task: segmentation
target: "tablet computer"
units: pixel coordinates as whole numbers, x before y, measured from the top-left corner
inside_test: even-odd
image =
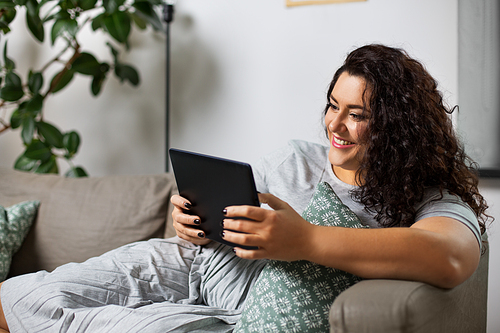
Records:
[[[224,240],[221,235],[223,229],[221,223],[225,217],[222,212],[224,208],[234,205],[247,205],[260,206],[251,166],[247,163],[171,148],[169,152],[174,174],[180,195],[192,203],[191,213],[200,217],[201,221],[199,228],[203,230],[207,238],[227,245],[245,248],[252,248],[231,243]]]

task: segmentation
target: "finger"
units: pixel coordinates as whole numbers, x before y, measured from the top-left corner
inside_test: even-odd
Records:
[[[266,258],[266,250],[263,249],[251,250],[235,247],[233,250],[238,257],[245,259],[261,259]]]
[[[230,206],[225,208],[223,212],[226,217],[231,218],[244,218],[256,221],[261,221],[265,218],[266,214],[266,210],[262,208],[254,206],[240,205],[242,206]]]
[[[182,224],[195,225],[199,225],[201,224],[201,220],[198,216],[194,215],[191,215],[183,213],[180,209],[177,208],[176,207],[172,213],[173,220],[177,222]]]
[[[269,193],[259,193],[258,196],[259,196],[259,200],[261,203],[269,205],[272,209],[277,210],[284,209],[288,204],[277,197]]]
[[[222,225],[223,229],[228,229],[240,232],[255,234],[258,229],[262,225],[261,222],[249,221],[251,220],[232,219],[228,218],[223,220]]]
[[[185,237],[191,238],[196,240],[205,239],[205,234],[203,230],[188,226],[184,224],[174,221],[173,224],[178,236],[182,238],[186,239]]]
[[[196,245],[205,245],[211,242],[211,240],[206,238],[202,238],[204,239],[190,237],[180,233],[177,233],[177,236],[180,238],[190,242]]]
[[[235,232],[228,230],[224,230],[221,235],[223,239],[232,243],[233,243],[246,246],[254,246],[258,247],[260,243],[260,238],[258,235],[250,234]]]
[[[188,210],[192,207],[192,203],[188,200],[186,198],[182,197],[179,195],[173,195],[170,200],[173,205],[180,208],[180,209],[184,209]]]
[[[267,215],[270,210],[254,206],[248,206],[242,205],[240,206],[232,206],[226,207],[223,211],[227,217],[244,217],[253,220],[258,221],[262,221]],[[271,194],[267,193],[259,193],[259,200],[261,203],[269,205],[272,209],[277,210],[285,209],[289,207],[289,205],[275,196]]]

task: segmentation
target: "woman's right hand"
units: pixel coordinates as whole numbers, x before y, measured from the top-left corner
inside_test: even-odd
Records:
[[[186,199],[178,195],[173,195],[171,198],[171,202],[174,206],[172,214],[174,228],[178,237],[193,243],[197,245],[204,245],[208,244],[212,240],[205,238],[205,233],[200,229],[198,227],[201,222],[200,218],[198,216],[187,214],[191,207],[191,203]]]

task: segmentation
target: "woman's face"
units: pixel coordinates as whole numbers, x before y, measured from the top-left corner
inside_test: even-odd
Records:
[[[365,148],[361,143],[361,139],[363,134],[366,129],[370,112],[369,110],[363,110],[363,95],[366,85],[365,80],[359,77],[350,75],[344,71],[340,76],[333,89],[329,99],[329,105],[325,117],[325,123],[330,141],[329,160],[332,165],[333,171],[340,180],[350,184],[355,184],[355,174],[359,167],[360,163],[360,158]]]

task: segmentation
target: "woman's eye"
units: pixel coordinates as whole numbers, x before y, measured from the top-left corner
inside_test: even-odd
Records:
[[[332,109],[334,110],[338,110],[338,107],[335,105],[331,103],[327,103],[327,107]]]
[[[361,121],[367,118],[365,116],[361,114],[351,113],[350,115],[353,119],[357,121]]]

